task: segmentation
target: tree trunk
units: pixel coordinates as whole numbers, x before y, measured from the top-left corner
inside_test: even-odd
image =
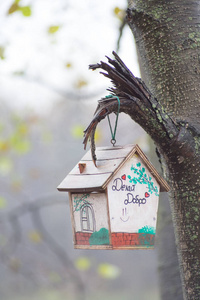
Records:
[[[145,84],[131,73],[118,56],[114,52],[115,60],[108,59],[110,65],[103,62],[89,67],[93,69],[101,68],[105,71],[104,75],[112,80],[114,87],[109,89],[114,97],[109,99],[104,98],[100,101],[94,118],[86,130],[84,143],[86,144],[89,137],[91,138],[92,155],[95,163],[95,153],[94,134],[97,124],[107,115],[118,110],[118,103],[116,96],[120,99],[120,111],[129,114],[153,139],[159,152],[164,174],[171,186],[170,201],[183,287],[184,299],[195,300],[200,299],[200,118],[200,107],[199,103],[200,87],[200,34],[199,30],[200,20],[200,11],[199,1],[187,0],[136,0],[129,2],[129,8],[127,12],[127,20],[135,37],[143,76],[151,91],[149,91]]]
[[[186,0],[162,1],[155,0],[153,1],[135,0],[137,1],[129,1],[128,22],[136,41],[142,75],[146,83],[155,97],[156,97],[170,116],[180,127],[180,134],[169,144],[163,144],[158,141],[157,146],[162,157],[162,160],[165,165],[165,171],[171,187],[170,200],[175,231],[177,247],[184,290],[184,295],[185,299],[200,299],[200,223],[199,215],[200,201],[200,155],[199,151],[200,147],[200,118],[200,107],[199,103],[200,89],[200,17],[199,1]]]

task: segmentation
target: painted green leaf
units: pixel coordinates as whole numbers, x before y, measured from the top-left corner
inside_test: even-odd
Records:
[[[31,12],[31,7],[29,6],[25,6],[23,7],[19,7],[19,10],[22,12],[23,16],[27,17],[31,16],[32,10]]]
[[[87,257],[80,257],[75,260],[75,265],[77,269],[81,271],[85,271],[89,269],[91,266],[91,262],[89,258]]]
[[[102,277],[106,279],[116,279],[120,274],[120,270],[117,266],[106,263],[105,263],[98,265],[98,274]]]
[[[54,34],[55,33],[59,30],[60,26],[50,26],[48,29],[48,33],[50,34]]]
[[[140,167],[141,165],[140,161],[138,164],[137,162],[137,166]]]

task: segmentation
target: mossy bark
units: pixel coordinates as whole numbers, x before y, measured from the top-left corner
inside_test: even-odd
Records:
[[[184,299],[200,299],[200,12],[199,1],[187,0],[153,0],[149,1],[141,0],[130,0],[127,15],[127,19],[136,41],[142,75],[144,80],[165,111],[167,117],[171,118],[179,130],[178,134],[171,133],[171,140],[155,138],[154,134],[155,128],[148,128],[144,123],[143,127],[151,135],[155,142],[161,156],[162,165],[171,187],[170,200],[178,253],[183,286]]]

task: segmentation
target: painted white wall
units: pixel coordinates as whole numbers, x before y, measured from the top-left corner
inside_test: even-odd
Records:
[[[144,167],[147,178],[151,177],[154,184],[158,189],[159,194],[159,186],[157,182],[150,173],[147,168],[143,163],[141,159],[135,154],[130,160],[126,162],[124,166],[119,170],[113,179],[108,186],[108,191],[109,207],[111,223],[111,232],[129,232],[137,233],[142,227],[147,226],[156,228],[157,213],[159,196],[156,196],[154,192],[151,194],[149,192],[148,185],[139,183],[135,184],[129,182],[128,175],[132,177],[137,176],[131,168],[132,165],[136,167],[136,164],[140,162],[141,166],[140,169]],[[138,200],[131,202],[133,198],[136,199],[136,195],[138,195],[137,199],[141,199],[141,204],[132,202],[136,202]],[[134,188],[134,191],[126,191],[126,187],[132,189]],[[149,193],[150,195],[149,197],[145,197],[145,193]],[[124,204],[128,202],[132,203]],[[122,184],[124,186],[122,189]]]
[[[104,228],[108,229],[108,222],[107,203],[106,194],[104,193],[90,193],[86,199],[92,206],[94,211],[96,227],[96,231],[98,231],[102,228]],[[76,233],[78,231],[81,231],[80,214],[80,210],[77,211],[74,211],[75,229]],[[75,210],[75,206],[74,199],[75,197],[79,197],[79,200],[84,194],[72,194],[73,211],[74,210]]]

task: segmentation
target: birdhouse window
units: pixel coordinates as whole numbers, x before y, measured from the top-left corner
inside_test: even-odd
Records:
[[[91,205],[87,204],[84,204],[81,208],[80,218],[81,226],[82,231],[90,232],[94,232],[95,230],[95,222],[94,211]]]

